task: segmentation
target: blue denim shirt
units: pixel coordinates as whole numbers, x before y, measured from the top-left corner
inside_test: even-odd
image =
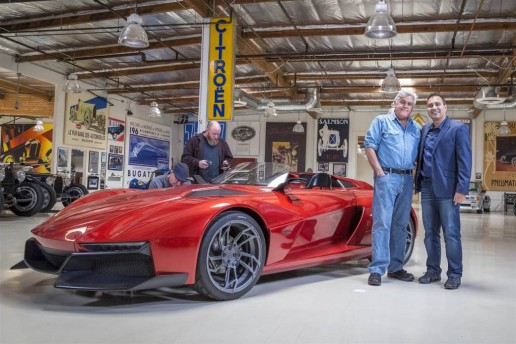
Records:
[[[379,115],[373,120],[365,138],[364,146],[367,148],[373,148],[376,152],[379,163],[382,167],[386,167],[400,169],[414,169],[418,151],[418,147],[421,135],[421,127],[409,117],[406,128],[401,124],[391,108],[388,114]]]

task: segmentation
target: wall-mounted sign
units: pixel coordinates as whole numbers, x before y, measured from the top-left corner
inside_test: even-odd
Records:
[[[234,139],[238,141],[248,141],[255,137],[256,133],[255,129],[249,126],[238,126],[232,130],[231,134]]]
[[[232,121],[233,99],[234,54],[234,44],[235,38],[234,21],[228,17],[216,18],[211,19],[210,34],[209,59],[208,84],[208,93],[207,116],[208,120],[219,120]]]

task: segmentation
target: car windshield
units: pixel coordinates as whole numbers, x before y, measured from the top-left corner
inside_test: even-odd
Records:
[[[266,162],[268,163],[258,162],[245,162],[237,165],[216,178],[211,182],[215,184],[233,184],[256,185],[274,187],[286,181],[291,167],[285,164]]]

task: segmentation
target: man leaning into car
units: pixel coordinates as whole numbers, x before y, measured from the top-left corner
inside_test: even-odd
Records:
[[[369,162],[374,171],[374,190],[372,212],[373,219],[372,234],[372,260],[368,268],[370,273],[368,284],[374,286],[381,286],[381,276],[387,271],[387,277],[409,282],[414,280],[414,276],[403,269],[405,247],[413,192],[413,171],[415,164],[421,132],[419,125],[413,121],[410,115],[417,100],[417,95],[411,91],[401,90],[394,99],[393,106],[389,113],[377,116],[372,122],[364,141],[366,155]]]
[[[177,186],[191,184],[188,180],[189,175],[188,172],[188,166],[183,163],[176,163],[172,170],[165,174],[152,179],[149,185],[149,189],[160,188],[175,187]]]

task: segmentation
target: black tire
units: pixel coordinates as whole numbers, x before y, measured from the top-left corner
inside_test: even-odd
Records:
[[[482,214],[483,213],[483,209],[478,209],[475,211],[479,214]]]
[[[1,213],[4,207],[5,203],[5,198],[3,193],[1,189],[0,190],[0,213]]]
[[[196,281],[195,286],[198,292],[206,297],[222,301],[236,299],[247,293],[257,282],[261,274],[265,260],[266,248],[263,232],[257,222],[248,215],[236,210],[220,214],[209,226],[202,241],[197,262]]]
[[[77,199],[86,195],[89,193],[87,189],[81,184],[72,184],[72,185],[64,190],[61,197],[62,202],[63,206],[67,206]]]
[[[490,212],[490,206],[491,202],[489,197],[487,195],[484,199],[483,204],[483,211],[486,212]]]
[[[14,204],[9,208],[13,213],[19,216],[31,216],[39,212],[42,207],[43,203],[43,191],[41,185],[35,182],[24,181],[17,187],[13,196],[15,200]]]
[[[404,266],[410,259],[411,255],[412,255],[415,244],[415,236],[416,234],[415,229],[415,225],[413,221],[412,217],[410,217],[409,223],[406,229],[407,231],[407,238],[405,248],[405,253],[403,263]]]
[[[49,185],[45,183],[40,183],[41,188],[42,186],[43,196],[43,203],[42,208],[40,211],[41,213],[45,213],[50,211],[54,206],[57,202],[57,196],[55,190]]]

